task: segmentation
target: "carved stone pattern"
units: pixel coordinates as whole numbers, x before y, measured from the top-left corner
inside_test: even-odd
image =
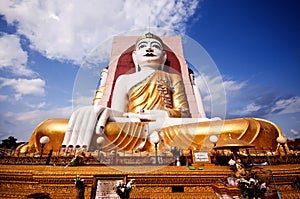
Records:
[[[192,187],[184,187],[184,192],[195,192],[208,193],[206,192],[210,193],[214,193],[214,191],[212,187],[210,186],[194,186]]]
[[[151,187],[135,187],[137,188],[133,190],[133,193],[154,193],[152,192],[161,193],[168,193],[172,192],[172,191],[171,187],[165,187],[153,186]]]

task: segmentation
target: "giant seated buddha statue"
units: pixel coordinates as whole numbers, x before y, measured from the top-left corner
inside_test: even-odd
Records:
[[[158,142],[159,150],[164,150],[174,146],[184,149],[199,149],[209,143],[209,136],[217,134],[219,142],[231,138],[243,140],[253,145],[258,149],[276,150],[277,145],[276,138],[284,136],[279,127],[275,124],[267,120],[255,118],[239,118],[227,120],[222,120],[218,118],[206,118],[200,94],[192,79],[182,51],[180,36],[159,37],[149,32],[141,37],[130,37],[114,42],[117,46],[113,46],[111,55],[116,57],[112,57],[108,68],[103,71],[105,73],[94,99],[93,106],[83,107],[73,112],[71,119],[63,119],[55,118],[46,120],[36,127],[28,143],[19,148],[21,152],[33,152],[40,151],[41,145],[38,140],[45,135],[50,138],[50,142],[45,146],[45,150],[51,150],[58,151],[62,145],[86,147],[90,150],[97,149],[97,139],[103,141],[100,148],[104,151],[117,150],[134,151],[153,151]],[[120,46],[125,49],[118,53],[113,51],[120,51]]]

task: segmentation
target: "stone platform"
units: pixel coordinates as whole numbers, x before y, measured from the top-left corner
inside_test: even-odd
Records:
[[[51,198],[66,199],[70,198],[74,199],[76,193],[76,189],[74,183],[74,179],[78,174],[83,179],[86,186],[85,191],[85,198],[88,199],[95,193],[96,179],[119,179],[124,177],[128,180],[135,179],[136,183],[136,187],[131,193],[130,198],[205,198],[210,199],[217,198],[216,191],[222,194],[232,195],[238,195],[238,188],[228,188],[222,183],[232,172],[228,166],[217,166],[210,164],[194,166],[194,170],[190,170],[186,167],[182,166],[104,166],[97,165],[87,166],[70,166],[66,168],[63,166],[22,165],[0,165],[0,198],[25,198],[30,194],[44,192],[49,193]],[[282,198],[300,198],[300,192],[292,187],[292,179],[296,176],[300,176],[300,164],[286,164],[288,165],[265,166],[261,168],[272,171]]]

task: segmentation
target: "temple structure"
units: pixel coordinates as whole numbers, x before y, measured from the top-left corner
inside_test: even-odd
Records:
[[[71,116],[71,122],[67,119],[49,119],[42,122],[33,132],[28,144],[19,148],[20,152],[37,152],[41,150],[40,137],[45,136],[50,137],[50,141],[45,147],[45,151],[53,150],[58,152],[62,145],[73,147],[77,146],[84,147],[91,151],[97,149],[97,139],[100,134],[103,139],[102,150],[107,151],[118,149],[130,151],[134,150],[153,151],[154,145],[150,138],[156,130],[159,143],[159,150],[168,149],[164,147],[179,147],[186,150],[206,148],[212,148],[213,144],[209,141],[209,137],[213,135],[218,136],[218,142],[232,138],[242,140],[254,145],[256,149],[275,151],[278,147],[277,138],[284,136],[279,127],[272,122],[257,118],[239,118],[228,120],[208,119],[205,113],[199,90],[194,83],[192,74],[184,58],[181,40],[180,36],[164,36],[160,38],[148,32],[144,37],[126,36],[119,36],[114,38],[110,62],[108,68],[102,71],[102,79],[93,101],[93,107],[83,108]],[[148,66],[141,66],[133,59],[133,55],[138,49],[136,45],[145,38],[160,42],[165,59],[156,65],[164,67],[154,70],[160,72],[160,78],[167,79],[171,77],[170,81],[175,85],[157,85],[157,72],[155,78],[145,83],[146,87],[141,90],[134,91],[135,96],[128,100],[120,94],[124,89],[120,89],[114,92],[119,75],[135,77],[129,79],[137,79]],[[124,101],[133,104],[133,100],[138,97],[139,99],[148,98],[151,93],[153,99],[157,98],[156,102],[147,101],[131,110],[121,110],[118,104]],[[170,86],[170,90],[160,91],[162,97],[154,96],[150,89],[161,89],[166,89]],[[115,107],[111,107],[113,98],[117,99]],[[149,55],[141,58],[150,59],[156,56]],[[80,115],[88,115],[89,118],[80,118]],[[141,79],[133,85],[139,84],[145,80]],[[167,115],[161,114],[160,110],[165,111]],[[147,92],[143,97],[139,92]],[[155,74],[152,70],[147,76]],[[152,83],[158,87],[152,88]],[[147,107],[148,104],[156,104]],[[169,105],[163,104],[168,101]],[[86,122],[89,126],[84,126]],[[156,48],[150,47],[150,50]]]
[[[15,151],[0,151],[0,198],[72,198],[76,195],[94,199],[107,198],[120,198],[112,189],[117,183],[135,180],[137,186],[130,194],[130,198],[244,198],[236,180],[255,178],[260,190],[268,185],[268,191],[264,190],[266,198],[300,198],[300,152],[289,150],[284,135],[276,124],[259,118],[239,118],[227,120],[206,117],[200,93],[193,80],[193,75],[185,60],[180,36],[165,36],[159,37],[147,32],[143,37],[127,36],[114,37],[109,67],[101,70],[101,82],[93,100],[93,106],[80,108],[74,112],[70,119],[62,118],[51,118],[40,123],[33,132],[29,142],[21,146]],[[77,180],[82,178],[81,186],[77,186]]]

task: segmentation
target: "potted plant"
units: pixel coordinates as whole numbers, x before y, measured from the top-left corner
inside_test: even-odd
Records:
[[[76,189],[76,194],[75,198],[78,199],[84,199],[84,193],[85,189],[84,180],[78,175],[77,175],[74,180],[75,185]]]
[[[230,159],[229,164],[234,172],[234,173],[233,177],[228,177],[227,180],[228,185],[238,187],[239,190],[241,195],[246,199],[254,199],[262,198],[268,190],[268,189],[267,185],[265,181],[258,177],[259,176],[257,172],[257,171],[250,169],[251,170],[246,170],[243,164],[239,160],[237,161],[231,160]]]
[[[135,180],[133,179],[131,179],[127,184],[123,182],[118,182],[114,187],[114,189],[121,199],[129,199],[130,197],[130,193],[135,186]]]

